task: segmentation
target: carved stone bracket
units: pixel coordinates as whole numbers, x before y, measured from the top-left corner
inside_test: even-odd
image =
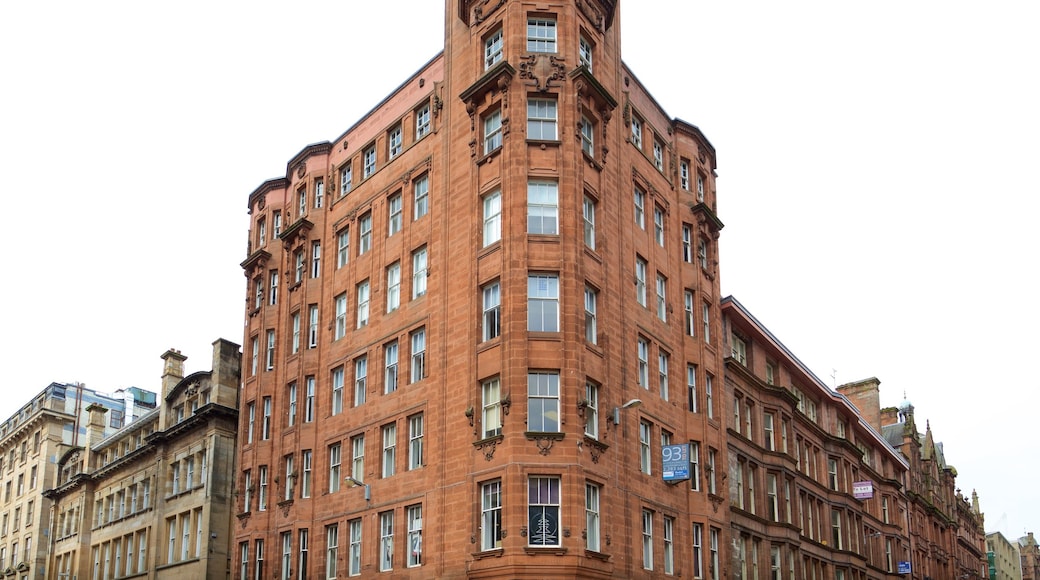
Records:
[[[475,448],[483,453],[486,461],[491,461],[498,445],[503,439],[502,434],[494,437],[489,438],[476,442],[473,444]]]
[[[610,446],[596,439],[586,436],[585,436],[583,440],[585,446],[588,450],[593,463],[598,463],[601,456]]]
[[[554,432],[533,432],[529,431],[524,434],[528,439],[534,441],[539,450],[539,453],[544,456],[548,456],[555,442],[560,441],[564,439],[564,433]]]
[[[718,495],[709,493],[708,496],[712,504],[713,510],[716,514],[717,513],[719,506],[724,502],[724,498]]]

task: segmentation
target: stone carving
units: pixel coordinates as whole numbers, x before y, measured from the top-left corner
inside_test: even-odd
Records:
[[[539,92],[547,92],[552,83],[565,77],[565,62],[563,58],[541,53],[533,53],[523,58],[520,64],[519,78],[531,80]]]

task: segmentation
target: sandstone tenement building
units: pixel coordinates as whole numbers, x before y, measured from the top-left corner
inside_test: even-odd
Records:
[[[706,578],[728,577],[725,416],[717,243],[722,224],[716,214],[714,148],[696,126],[667,115],[622,61],[617,0],[495,1],[446,1],[446,42],[443,50],[367,115],[331,141],[309,145],[288,162],[285,175],[262,184],[248,198],[251,228],[246,260],[247,294],[234,568],[234,578],[328,578],[389,572],[409,578],[635,578],[669,574]],[[692,483],[663,462],[664,448],[696,451]]]

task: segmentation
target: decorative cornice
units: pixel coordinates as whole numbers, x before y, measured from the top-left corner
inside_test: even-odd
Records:
[[[247,208],[251,214],[253,210],[253,206],[268,193],[273,191],[286,189],[289,185],[289,180],[283,177],[267,180],[259,186],[249,195]]]

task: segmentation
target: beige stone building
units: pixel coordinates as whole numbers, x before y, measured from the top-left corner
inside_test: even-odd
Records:
[[[175,350],[165,352],[161,402],[154,410],[111,435],[103,430],[109,410],[100,404],[90,405],[85,438],[81,445],[69,445],[56,458],[54,485],[43,493],[54,505],[45,517],[52,532],[48,549],[48,579],[80,579],[103,580],[126,577],[153,578],[223,578],[227,576],[231,515],[230,511],[236,438],[240,354],[238,345],[220,338],[213,345],[212,370],[183,375],[185,357]]]
[[[1000,532],[993,532],[986,535],[986,545],[989,564],[989,580],[1022,580],[1021,554],[1017,542],[1010,541]]]
[[[42,492],[54,478],[56,471],[54,459],[68,448],[83,444],[87,432],[88,410],[92,405],[103,405],[112,410],[104,422],[96,427],[100,433],[112,433],[129,421],[146,413],[155,407],[155,394],[135,388],[124,389],[108,394],[89,389],[81,384],[52,383],[33,397],[18,411],[0,425],[0,544],[0,577],[24,579],[45,577],[49,545],[47,531],[50,514],[50,501]]]

